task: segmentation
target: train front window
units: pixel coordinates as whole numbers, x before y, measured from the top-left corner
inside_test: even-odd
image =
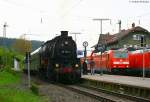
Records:
[[[119,51],[114,51],[114,58],[127,58],[127,52]]]

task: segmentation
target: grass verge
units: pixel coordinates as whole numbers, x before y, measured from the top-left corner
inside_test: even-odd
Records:
[[[6,71],[2,71],[1,73],[0,71],[0,86],[3,85],[7,85],[19,83],[20,80],[19,73],[14,74]]]
[[[18,85],[20,88],[21,82],[21,73],[12,72],[4,70],[0,72],[0,102],[47,102],[46,99],[35,94],[29,89],[27,88],[28,89],[17,88]]]
[[[34,94],[30,91],[25,91],[14,89],[6,88],[2,88],[4,89],[0,89],[0,98],[1,102],[44,102],[41,100],[43,99],[38,96]]]

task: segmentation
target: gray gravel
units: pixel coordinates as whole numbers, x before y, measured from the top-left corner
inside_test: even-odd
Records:
[[[54,85],[46,82],[44,82],[36,78],[31,77],[32,82],[37,83],[41,83],[37,86],[39,86],[39,95],[43,96],[41,97],[46,97],[46,100],[49,102],[101,102],[95,99],[91,99],[90,97],[80,94],[77,93],[66,89],[59,86]],[[28,83],[27,79],[27,75],[23,74],[22,77],[22,85],[20,85],[26,89],[28,84],[26,83]]]
[[[92,99],[88,97],[74,92],[61,87],[50,84],[48,85],[42,85],[39,87],[40,95],[46,95],[48,98],[48,102],[99,102],[98,100]]]

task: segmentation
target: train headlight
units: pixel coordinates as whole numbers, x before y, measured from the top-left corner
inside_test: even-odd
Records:
[[[68,41],[65,41],[66,46],[68,43]]]
[[[59,65],[60,64],[55,64],[55,68],[56,66],[58,69]]]
[[[120,62],[113,62],[113,64],[120,64]]]
[[[77,64],[75,64],[75,67],[79,67],[79,65]]]
[[[63,50],[60,52],[64,54],[66,52]]]
[[[129,64],[129,62],[123,62],[123,64]]]

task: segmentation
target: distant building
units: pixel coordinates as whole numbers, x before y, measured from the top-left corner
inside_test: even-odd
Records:
[[[19,59],[15,57],[14,58],[14,66],[13,70],[18,71],[20,70],[19,65]]]
[[[107,34],[100,34],[99,39],[97,44],[93,46],[96,48],[98,44],[102,44],[107,46],[107,49],[116,48],[130,48],[128,47],[136,48],[140,48],[144,46],[145,47],[149,47],[150,49],[150,32],[147,30],[139,26],[136,26],[135,28],[135,24],[132,24],[132,28],[130,29],[125,30],[121,30],[121,31],[115,34],[111,35],[109,33]]]

